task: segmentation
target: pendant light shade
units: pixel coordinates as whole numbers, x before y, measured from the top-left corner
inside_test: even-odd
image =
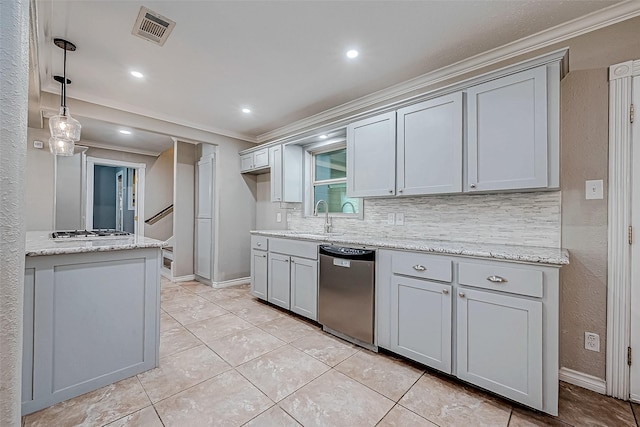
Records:
[[[56,38],[53,43],[64,50],[64,76],[54,76],[55,80],[61,83],[61,106],[58,115],[54,116],[49,119],[49,124],[51,136],[49,140],[49,145],[51,153],[55,155],[70,156],[74,155],[74,149],[75,141],[80,141],[81,125],[78,121],[71,117],[68,107],[66,105],[66,85],[72,82],[66,78],[66,51],[76,51],[76,45],[63,39]]]

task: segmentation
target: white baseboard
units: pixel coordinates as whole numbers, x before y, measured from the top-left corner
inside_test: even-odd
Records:
[[[250,283],[250,277],[245,277],[241,278],[224,281],[218,282],[212,282],[211,286],[214,288],[224,288],[232,286],[240,285]]]
[[[629,400],[632,402],[636,403],[640,403],[640,395],[632,393],[631,392]]]
[[[195,280],[195,275],[191,274],[193,275],[187,275],[175,277],[173,277],[170,279],[174,282],[178,282],[193,281]]]
[[[606,381],[597,377],[564,367],[559,369],[559,379],[564,382],[584,388],[601,394],[606,394]]]

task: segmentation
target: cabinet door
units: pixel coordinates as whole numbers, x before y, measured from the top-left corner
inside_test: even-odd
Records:
[[[548,179],[547,170],[547,100],[546,67],[542,66],[472,87],[467,90],[468,132],[468,191],[476,191],[546,187]]]
[[[397,110],[397,195],[412,195],[462,192],[462,170],[463,166],[462,153],[463,140],[462,135],[462,93],[459,92]]]
[[[315,260],[310,260],[302,258],[291,257],[291,311],[311,319],[312,320],[317,320],[318,282],[318,262]]]
[[[211,280],[212,274],[212,219],[197,218],[195,221],[195,274],[203,278]]]
[[[459,287],[457,299],[457,377],[536,409],[542,409],[542,301],[470,289]]]
[[[395,194],[396,114],[394,111],[350,124],[347,129],[347,197],[388,196]]]
[[[253,169],[253,153],[249,153],[244,155],[240,157],[241,163],[241,172],[249,171],[249,170]]]
[[[271,201],[274,202],[278,202],[282,201],[283,176],[282,163],[282,146],[279,145],[269,148],[270,156],[270,166],[271,170],[270,175]]]
[[[251,291],[252,295],[264,300],[267,300],[267,273],[268,269],[267,252],[259,250],[252,250],[251,256]]]
[[[269,166],[269,155],[268,150],[269,149],[265,148],[264,149],[258,150],[253,153],[253,168],[260,168]]]
[[[290,257],[283,255],[272,253],[268,253],[268,285],[267,300],[272,303],[286,309],[290,309]]]
[[[451,321],[452,306],[451,293],[451,285],[422,280],[408,278],[394,275],[392,279],[391,294],[391,341],[390,350],[419,362],[447,373],[451,373],[451,350],[452,346]]]

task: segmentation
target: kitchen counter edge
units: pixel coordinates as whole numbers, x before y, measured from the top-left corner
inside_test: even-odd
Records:
[[[345,244],[358,245],[383,249],[394,249],[463,256],[542,264],[560,266],[569,264],[569,254],[568,249],[530,246],[489,244],[453,241],[437,241],[410,239],[399,239],[395,238],[383,239],[373,239],[365,237],[352,235],[336,235],[317,233],[307,233],[277,230],[252,230],[250,234],[263,236],[315,241],[336,244]]]
[[[142,236],[133,236],[121,238],[100,238],[81,240],[63,241],[57,242],[50,238],[48,232],[31,231],[26,233],[25,256],[41,256],[98,252],[152,248],[161,248],[167,246],[167,242],[162,241]]]

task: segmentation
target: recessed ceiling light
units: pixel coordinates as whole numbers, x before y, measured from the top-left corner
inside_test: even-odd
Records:
[[[130,135],[132,132],[128,130],[119,130],[120,133],[126,135]]]
[[[141,72],[137,71],[131,71],[130,74],[135,77],[138,78],[143,78],[144,76]]]
[[[322,135],[321,134],[320,139],[326,139],[329,137],[326,135]]]
[[[356,50],[353,49],[346,52],[346,56],[351,59],[356,58],[359,54],[360,53]]]
[[[241,111],[246,114],[251,113],[251,110],[248,108],[242,108],[242,110]]]

